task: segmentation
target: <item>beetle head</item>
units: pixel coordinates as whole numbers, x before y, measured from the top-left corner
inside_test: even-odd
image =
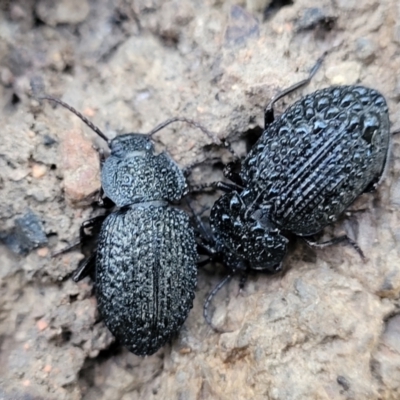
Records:
[[[286,251],[288,239],[281,235],[280,231],[273,223],[270,219],[270,206],[257,203],[255,193],[249,190],[245,190],[240,193],[234,191],[223,196],[215,203],[211,211],[210,218],[210,223],[216,242],[220,247],[239,259],[246,261],[249,269],[266,270],[272,273],[278,272]]]
[[[153,142],[149,136],[145,134],[133,133],[119,135],[113,139],[110,143],[111,155],[120,158],[128,157],[132,152],[136,157],[141,152],[154,152],[154,147]]]

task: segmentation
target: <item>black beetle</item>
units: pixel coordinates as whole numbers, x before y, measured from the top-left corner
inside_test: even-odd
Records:
[[[276,101],[296,89],[308,83],[322,62],[322,57],[314,67],[307,79],[283,91],[274,98],[265,109],[265,125],[264,132],[241,163],[239,173],[235,173],[233,164],[227,166],[224,172],[235,184],[219,182],[211,184],[227,192],[214,203],[210,215],[210,224],[213,236],[203,238],[201,248],[210,258],[223,263],[232,271],[210,294],[205,303],[204,315],[208,323],[212,326],[207,310],[210,300],[235,271],[257,270],[275,273],[280,271],[287,248],[287,234],[293,234],[303,238],[310,246],[323,247],[332,244],[347,241],[364,257],[358,245],[345,235],[322,243],[313,242],[312,236],[322,231],[324,227],[336,221],[349,205],[362,193],[375,189],[382,179],[387,163],[391,140],[388,108],[384,97],[375,90],[359,86],[332,86],[307,95],[293,104],[278,118],[274,120],[273,106]]]
[[[155,154],[151,136],[170,123],[177,121],[186,122],[200,129],[215,140],[211,133],[194,121],[184,118],[173,118],[162,123],[147,134],[124,134],[110,140],[82,114],[62,101],[47,95],[42,95],[37,98],[53,101],[67,108],[80,118],[93,130],[108,143],[111,153],[103,164],[101,174],[102,188],[106,197],[115,204],[115,210],[108,215],[92,219],[83,224],[81,230],[81,241],[85,241],[85,228],[101,226],[96,251],[74,272],[73,279],[78,282],[94,268],[95,284],[98,307],[107,327],[120,342],[136,355],[151,355],[176,334],[186,319],[193,304],[197,279],[197,264],[198,257],[193,229],[185,212],[170,206],[171,202],[180,200],[188,191],[184,173],[166,153]]]

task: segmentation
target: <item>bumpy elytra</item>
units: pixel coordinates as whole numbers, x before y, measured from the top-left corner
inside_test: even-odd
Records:
[[[166,343],[180,329],[192,307],[197,276],[197,255],[194,233],[190,225],[188,216],[182,211],[169,206],[168,202],[180,199],[187,190],[183,173],[165,152],[155,156],[153,145],[149,137],[138,134],[129,134],[116,137],[110,144],[111,154],[104,164],[102,171],[102,186],[105,193],[120,209],[110,214],[102,224],[97,248],[95,281],[99,310],[107,326],[120,342],[136,355],[151,355]]]
[[[327,225],[337,220],[343,212],[359,195],[376,187],[384,172],[390,146],[390,127],[387,104],[383,96],[375,90],[359,86],[335,86],[309,94],[293,104],[278,118],[269,125],[241,164],[237,187],[221,197],[211,209],[210,222],[218,254],[223,256],[223,260],[232,270],[243,269],[265,270],[273,273],[279,271],[287,248],[287,232],[306,238],[318,233]]]
[[[172,122],[181,121],[189,123],[210,134],[198,124],[185,118],[173,118],[162,123],[149,134],[138,134],[134,133],[121,135],[110,141],[101,131],[76,110],[62,101],[46,94],[39,98],[53,101],[67,108],[75,114],[108,143],[111,153],[104,163],[101,173],[102,188],[106,197],[115,204],[114,210],[105,218],[101,216],[88,221],[81,226],[81,242],[85,240],[85,227],[95,228],[101,223],[96,250],[75,272],[73,277],[76,282],[88,274],[91,268],[95,269],[95,287],[99,310],[107,327],[120,342],[136,355],[152,355],[179,331],[193,305],[197,280],[197,265],[198,257],[194,233],[186,213],[171,206],[171,202],[180,200],[188,191],[183,172],[166,153],[156,153],[150,136]]]

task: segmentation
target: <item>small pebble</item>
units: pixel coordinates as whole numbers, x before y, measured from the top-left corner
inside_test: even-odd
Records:
[[[3,66],[0,70],[0,82],[6,87],[10,87],[12,84],[14,80],[14,77],[12,73],[8,68],[4,67]]]
[[[47,364],[47,365],[44,366],[43,371],[47,373],[50,373],[52,369],[52,366]]]
[[[32,177],[37,179],[41,178],[46,175],[47,169],[45,165],[41,164],[34,164],[32,167]]]
[[[64,181],[63,183],[66,199],[72,203],[91,204],[91,197],[100,187],[100,166],[98,154],[94,148],[91,141],[84,136],[81,130],[73,129],[62,135],[62,142],[60,147],[61,155],[60,159],[61,163],[61,168],[64,175]]]
[[[370,64],[375,58],[376,57],[377,47],[375,43],[371,40],[367,38],[361,37],[363,38],[358,38],[356,42],[356,54],[358,58],[366,64]]]
[[[23,19],[27,17],[27,14],[23,7],[20,6],[16,4],[10,4],[10,15],[11,19],[15,21]]]
[[[246,8],[249,12],[253,13],[254,12],[262,12],[269,7],[272,2],[272,0],[246,0]]]
[[[190,354],[192,350],[191,349],[190,347],[185,347],[181,349],[180,348],[179,353],[182,355]]]
[[[326,76],[329,80],[332,85],[344,85],[353,84],[358,81],[360,76],[361,66],[358,62],[352,61],[346,61],[338,64],[334,64],[327,68],[326,72]]]
[[[90,10],[90,6],[88,0],[60,0],[55,2],[51,0],[39,0],[36,4],[35,9],[36,13],[40,19],[46,23],[47,25],[54,26],[61,24],[70,24],[72,25],[81,23],[88,17]]]
[[[37,249],[37,254],[41,257],[46,257],[48,255],[49,251],[50,250],[46,247],[41,248]]]
[[[94,117],[96,113],[95,109],[94,109],[90,107],[86,107],[83,111],[83,115],[88,116],[86,117],[92,118]]]
[[[246,43],[248,39],[253,38],[257,38],[259,35],[259,22],[254,16],[235,4],[232,8],[231,6],[229,22],[226,28],[225,33],[225,45],[229,46],[241,44]]]
[[[41,331],[45,330],[48,326],[48,322],[43,319],[41,319],[37,321],[36,326],[39,331]]]

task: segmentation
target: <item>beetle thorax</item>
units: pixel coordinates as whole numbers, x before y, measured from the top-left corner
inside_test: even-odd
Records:
[[[187,192],[187,187],[183,173],[172,159],[166,153],[155,154],[153,144],[147,135],[133,134],[128,134],[115,138],[111,143],[111,155],[105,162],[102,169],[102,184],[105,195],[113,201],[117,206],[121,207],[142,202],[161,200],[168,201],[178,201]]]
[[[280,264],[286,252],[286,247],[287,239],[281,235],[279,230],[270,219],[270,206],[266,205],[262,205],[257,202],[257,195],[253,192],[246,190],[241,193],[233,192],[225,195],[216,202],[211,210],[210,221],[215,239],[219,245],[224,247],[232,254],[241,260],[247,260],[251,269],[265,269],[274,270],[274,267]]]

